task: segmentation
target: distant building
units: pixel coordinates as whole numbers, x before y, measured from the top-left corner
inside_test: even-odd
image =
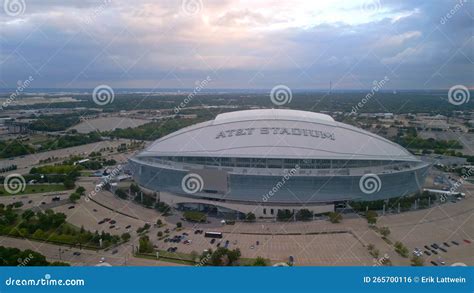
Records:
[[[4,125],[7,127],[9,135],[10,134],[22,134],[29,133],[30,131],[29,126],[29,122],[23,122],[11,120],[7,120]]]
[[[417,120],[413,121],[412,123],[417,127],[425,130],[436,129],[446,130],[449,129],[449,125],[447,117],[442,115],[436,115],[434,116],[417,116]]]

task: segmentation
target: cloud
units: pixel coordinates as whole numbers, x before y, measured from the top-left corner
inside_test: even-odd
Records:
[[[33,74],[37,87],[93,87],[101,82],[121,87],[192,87],[195,81],[213,75],[213,87],[249,88],[266,88],[278,83],[301,88],[326,88],[330,79],[336,88],[369,87],[373,81],[392,74],[390,86],[398,88],[445,87],[461,83],[472,86],[473,80],[466,77],[472,75],[474,55],[472,36],[472,5],[465,5],[443,25],[440,19],[453,8],[457,1],[438,1],[431,3],[417,0],[406,2],[391,0],[374,1],[375,7],[370,0],[326,2],[318,1],[241,1],[183,0],[203,3],[197,13],[184,12],[182,2],[174,0],[157,1],[145,0],[130,1],[120,0],[60,1],[28,0],[24,15],[13,17],[0,12],[0,85],[14,86],[17,80]],[[426,83],[440,69],[443,79]]]

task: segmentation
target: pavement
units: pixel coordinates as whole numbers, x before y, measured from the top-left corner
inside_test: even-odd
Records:
[[[334,224],[324,220],[305,222],[258,222],[254,223],[238,222],[233,225],[218,225],[215,221],[208,225],[186,223],[181,231],[176,230],[176,223],[180,216],[179,212],[171,217],[163,217],[153,209],[146,208],[132,201],[120,199],[107,191],[101,191],[93,196],[93,201],[87,201],[83,198],[70,209],[71,204],[66,201],[55,203],[51,209],[67,214],[67,221],[79,227],[83,226],[90,231],[103,231],[118,235],[128,231],[132,237],[130,241],[113,249],[98,252],[82,250],[80,256],[72,255],[77,249],[44,243],[5,237],[0,237],[0,245],[31,249],[41,252],[51,260],[62,260],[70,262],[74,265],[96,265],[103,256],[110,265],[175,265],[175,264],[132,257],[132,247],[137,247],[139,235],[135,231],[147,223],[152,224],[148,235],[157,248],[165,250],[170,247],[178,247],[178,252],[190,253],[194,251],[200,254],[203,250],[217,247],[217,243],[213,244],[201,234],[194,234],[194,229],[202,229],[206,231],[221,231],[224,235],[221,246],[228,240],[228,248],[239,248],[245,258],[265,257],[274,263],[288,260],[289,256],[293,256],[297,265],[345,266],[352,265],[379,265],[368,252],[367,245],[372,244],[379,250],[381,256],[387,254],[394,265],[410,265],[410,259],[399,256],[394,250],[393,246],[384,241],[378,233],[368,225],[366,219],[355,215],[344,217],[341,223]],[[466,198],[456,203],[449,202],[426,209],[394,214],[379,215],[377,223],[378,227],[387,226],[391,232],[388,238],[390,242],[400,241],[409,248],[410,252],[414,249],[435,243],[442,246],[444,242],[457,241],[460,245],[451,245],[437,255],[425,256],[425,265],[431,265],[430,261],[446,262],[446,266],[459,262],[474,266],[474,184],[464,183],[461,191],[466,192]],[[25,196],[8,196],[0,197],[0,203],[14,202],[20,199],[25,203],[32,199],[31,204],[26,203],[23,208],[30,208],[44,201],[47,194],[34,194]],[[157,231],[171,230],[170,237],[187,233],[190,244],[165,242],[157,238]],[[98,178],[85,177],[78,180],[77,184],[86,188],[86,194],[90,193],[98,182]],[[103,218],[110,218],[116,221],[113,228],[110,223],[98,224]],[[158,228],[152,225],[160,218],[166,226]],[[473,242],[468,244],[465,240]]]

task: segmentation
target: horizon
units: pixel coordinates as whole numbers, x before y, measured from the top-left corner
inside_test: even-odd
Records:
[[[19,11],[4,9],[0,11],[0,88],[14,88],[19,81],[33,77],[31,88],[93,88],[104,84],[114,88],[163,88],[184,89],[193,88],[196,82],[207,80],[206,87],[217,89],[269,89],[282,84],[294,90],[303,89],[327,90],[331,81],[333,90],[370,89],[373,83],[386,79],[385,87],[393,90],[412,89],[448,89],[456,85],[474,88],[472,76],[474,55],[474,41],[471,30],[474,12],[473,1],[445,0],[427,3],[423,1],[367,0],[340,1],[328,3],[309,3],[297,0],[289,4],[271,0],[255,2],[246,0],[232,1],[194,0],[164,1],[139,0],[132,3],[123,0],[71,1],[66,2],[31,0],[20,2]]]

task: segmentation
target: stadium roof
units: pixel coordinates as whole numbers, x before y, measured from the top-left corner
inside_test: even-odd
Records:
[[[324,114],[292,110],[266,109],[264,110],[246,110],[220,114],[213,120],[187,127],[166,136],[156,141],[138,156],[188,156],[221,157],[268,158],[321,159],[340,159],[347,160],[354,159],[419,161],[402,147],[379,136],[355,127],[335,121],[332,117]]]

